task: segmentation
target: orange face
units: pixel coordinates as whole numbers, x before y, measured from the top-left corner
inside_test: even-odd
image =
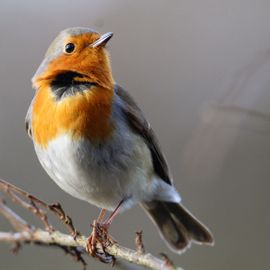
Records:
[[[52,44],[47,53],[46,56],[48,56],[53,53],[56,49],[60,51],[59,55],[52,60],[45,66],[43,71],[34,78],[33,82],[35,87],[38,88],[43,81],[53,79],[59,74],[65,71],[73,71],[85,75],[85,78],[92,82],[95,82],[101,86],[110,88],[113,83],[113,81],[109,59],[108,54],[106,50],[103,46],[93,48],[91,45],[92,44],[101,37],[98,33],[84,33],[84,34],[73,36],[68,36],[59,44]],[[65,48],[67,44],[74,44],[74,50],[70,53],[65,52]]]
[[[111,115],[114,84],[107,52],[103,46],[93,47],[91,45],[100,39],[100,35],[96,33],[84,33],[79,35],[66,37],[60,42],[57,40],[52,44],[47,53],[46,57],[51,60],[45,62],[33,79],[33,84],[37,91],[33,105],[32,117],[32,130],[35,141],[42,146],[46,148],[49,142],[53,139],[64,134],[68,134],[75,139],[85,138],[95,143],[106,140],[111,136],[114,128],[114,124],[111,120]],[[52,90],[52,83],[58,75],[67,72],[75,72],[82,75],[76,79],[77,84],[80,81],[94,83],[89,90],[83,92],[68,96],[60,100],[57,100]],[[66,45],[71,43],[75,46],[72,52],[65,52]]]

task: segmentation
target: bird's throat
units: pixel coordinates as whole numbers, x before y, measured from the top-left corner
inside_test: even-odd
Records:
[[[50,81],[50,87],[57,100],[60,100],[69,96],[79,94],[89,90],[94,86],[97,86],[97,83],[91,81],[91,79],[84,75],[80,73],[72,71],[65,71],[56,75],[54,79]]]

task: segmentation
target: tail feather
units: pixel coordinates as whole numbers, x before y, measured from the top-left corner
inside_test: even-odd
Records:
[[[200,244],[213,244],[214,240],[211,234],[207,228],[200,222],[186,209],[181,205],[177,203],[169,202],[155,201],[150,202],[145,202],[141,205],[147,213],[148,213],[150,217],[157,226],[162,237],[171,249],[176,252],[179,253],[183,252],[189,245],[193,241]]]

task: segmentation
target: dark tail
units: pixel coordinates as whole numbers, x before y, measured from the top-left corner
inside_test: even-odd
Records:
[[[214,241],[213,237],[208,229],[199,221],[186,209],[181,204],[171,202],[155,201],[142,203],[142,207],[146,210],[150,217],[157,226],[162,237],[173,251],[179,253],[183,252],[189,245],[191,241],[200,244],[206,244],[213,245]]]

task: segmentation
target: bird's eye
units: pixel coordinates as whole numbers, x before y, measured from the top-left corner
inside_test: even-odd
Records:
[[[72,43],[67,43],[65,46],[65,52],[69,54],[73,52],[75,48],[75,45]]]

